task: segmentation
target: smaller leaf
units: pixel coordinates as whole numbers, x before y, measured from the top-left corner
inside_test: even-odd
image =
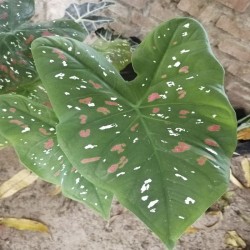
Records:
[[[116,39],[112,41],[107,41],[100,38],[95,41],[91,46],[95,49],[103,54],[110,63],[112,63],[115,68],[120,71],[126,67],[130,62],[131,64],[131,56],[132,56],[131,52],[131,48],[129,43],[127,40],[117,39]]]
[[[8,218],[0,218],[0,225],[5,225],[3,226],[14,228],[20,230],[25,230],[41,232],[48,233],[49,231],[48,227],[45,225],[37,221],[26,219]]]
[[[243,168],[244,176],[246,181],[245,185],[246,187],[250,187],[250,164],[248,159],[246,158],[244,158],[241,162],[242,170]]]
[[[23,169],[11,178],[5,182],[0,186],[0,199],[6,198],[11,196],[22,189],[34,183],[38,178],[39,177],[28,170],[24,169]]]
[[[245,248],[246,246],[246,244],[244,240],[240,237],[236,231],[228,231],[226,235],[225,236],[225,243],[229,246]]]
[[[48,193],[52,196],[55,196],[61,193],[62,191],[62,190],[61,186],[57,185],[55,185],[54,187],[53,185],[53,189]]]
[[[113,19],[109,17],[100,16],[96,16],[95,14],[100,11],[114,4],[113,2],[105,1],[98,3],[91,3],[77,4],[74,3],[69,6],[65,11],[65,18],[68,18],[73,20],[77,23],[81,24],[87,32],[91,32],[96,30],[97,26],[108,23],[113,21]]]

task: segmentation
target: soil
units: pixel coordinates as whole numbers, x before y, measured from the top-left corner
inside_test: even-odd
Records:
[[[110,222],[105,221],[91,210],[82,204],[66,198],[59,194],[55,196],[51,194],[55,187],[39,179],[32,185],[10,197],[0,201],[0,217],[8,217],[27,218],[37,220],[42,222],[49,226],[50,234],[25,231],[20,231],[4,227],[0,227],[0,250],[97,250],[101,249],[106,250],[165,250],[163,244],[134,215],[120,206],[118,202],[114,202]],[[222,199],[212,206],[208,212],[193,225],[197,228],[197,232],[184,234],[179,241],[175,249],[178,250],[201,250],[250,249],[250,189],[245,188],[241,189],[231,184],[226,195]],[[14,151],[11,148],[0,151],[0,184],[7,180],[24,167],[20,165]],[[225,244],[226,235],[228,231],[236,231],[248,246],[244,247],[230,247]],[[233,162],[233,170],[237,172],[239,168],[239,162],[244,157],[237,157]]]

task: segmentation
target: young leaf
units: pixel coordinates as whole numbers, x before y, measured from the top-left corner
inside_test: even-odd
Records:
[[[119,71],[120,71],[126,67],[130,62],[131,64],[131,50],[129,42],[125,40],[119,39],[118,39],[111,41],[106,41],[100,38],[96,40],[95,41],[91,46],[92,47],[103,54],[110,63]]]
[[[113,19],[109,17],[100,16],[96,15],[95,14],[110,6],[114,4],[114,2],[104,1],[103,1],[99,3],[92,3],[86,2],[88,3],[78,4],[74,3],[69,6],[65,11],[65,15],[64,18],[69,18],[82,25],[87,32],[90,33],[93,31],[97,30],[98,25],[99,26],[113,21]]]
[[[30,47],[31,42],[37,37],[54,35],[69,36],[81,41],[85,38],[86,33],[78,24],[71,20],[61,20],[38,24],[26,23],[34,14],[34,0],[4,0],[0,2],[0,49],[1,53],[0,62],[0,94],[15,91],[19,86],[23,85],[32,84],[37,81],[37,73],[34,66],[33,60],[31,56]]]
[[[22,163],[29,169],[46,181],[62,186],[62,192],[68,197],[83,202],[94,209],[101,214],[104,218],[108,217],[112,199],[112,194],[95,186],[84,178],[78,172],[71,164],[59,146],[57,141],[55,127],[58,121],[53,111],[44,106],[31,101],[21,96],[15,95],[2,95],[0,98],[0,132],[5,136],[15,149]]]
[[[60,145],[69,159],[84,177],[114,193],[119,201],[134,213],[157,234],[170,249],[185,230],[190,225],[215,201],[225,192],[229,179],[229,162],[236,145],[236,125],[235,116],[223,89],[223,69],[211,52],[205,32],[199,23],[190,18],[178,18],[162,24],[151,33],[139,46],[132,58],[132,63],[138,76],[131,82],[125,82],[114,67],[102,56],[92,48],[71,39],[55,38],[42,38],[35,41],[32,46],[32,50],[40,77],[47,91],[54,109],[59,119],[57,134]],[[61,60],[56,57],[55,48],[66,57],[68,65],[66,69],[60,68]],[[47,60],[53,60],[56,62],[47,68]],[[41,52],[45,50],[46,55]]]

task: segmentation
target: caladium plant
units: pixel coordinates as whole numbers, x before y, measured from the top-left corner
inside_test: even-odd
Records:
[[[141,219],[164,243],[170,250],[187,227],[191,224],[214,202],[225,192],[228,184],[230,159],[236,144],[236,124],[235,115],[224,92],[223,83],[224,70],[212,54],[205,31],[199,23],[190,18],[177,18],[162,24],[149,34],[132,55],[132,63],[137,76],[133,81],[128,82],[124,81],[117,70],[99,53],[92,48],[73,39],[57,37],[40,38],[32,43],[32,52],[39,75],[47,91],[54,111],[59,120],[56,126],[57,136],[60,147],[70,162],[81,175],[97,187],[113,193],[121,203]],[[32,132],[27,131],[27,136]]]
[[[230,159],[236,145],[236,123],[234,113],[228,101],[223,88],[223,69],[213,55],[205,31],[198,22],[188,18],[178,18],[162,24],[146,37],[133,54],[132,63],[137,76],[133,81],[125,82],[115,67],[109,63],[104,56],[92,48],[73,39],[58,37],[39,38],[32,43],[32,51],[39,76],[52,104],[52,110],[25,97],[5,95],[0,100],[0,134],[14,146],[22,162],[45,179],[55,183],[61,182],[65,193],[71,197],[80,200],[79,182],[90,183],[89,194],[93,194],[89,204],[106,218],[113,194],[126,207],[136,215],[171,249],[185,229],[191,224],[217,199],[225,192],[228,182]],[[60,171],[55,176],[54,167]],[[47,151],[53,152],[48,158]]]

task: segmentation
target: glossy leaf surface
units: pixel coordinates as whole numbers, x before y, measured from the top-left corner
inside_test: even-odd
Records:
[[[1,54],[0,61],[0,94],[15,91],[19,86],[23,85],[32,84],[37,81],[37,73],[35,69],[30,49],[30,44],[36,37],[57,35],[72,37],[81,41],[85,38],[86,32],[78,24],[71,20],[61,20],[37,24],[28,23],[28,21],[34,14],[34,0],[24,0],[20,1],[16,0],[2,0],[0,3],[0,50]]]
[[[131,82],[125,82],[113,66],[107,62],[105,58],[88,46],[69,39],[56,38],[38,39],[33,44],[32,50],[40,77],[48,93],[54,110],[59,118],[57,129],[57,136],[63,150],[73,164],[88,180],[113,192],[121,203],[134,213],[155,232],[170,249],[187,227],[191,224],[217,199],[225,192],[228,184],[230,158],[234,150],[236,141],[236,123],[234,113],[225,95],[223,87],[223,69],[213,56],[204,30],[196,21],[186,18],[180,18],[164,23],[153,31],[139,46],[132,58],[133,66],[138,76]],[[60,62],[53,50],[58,49],[67,59],[67,67],[63,70]],[[46,67],[50,59],[55,61],[50,67]]]
[[[112,194],[96,187],[88,181],[72,166],[58,144],[56,134],[55,127],[58,121],[53,111],[42,105],[40,105],[21,96],[15,95],[2,95],[0,98],[0,133],[4,135],[15,149],[22,163],[29,169],[46,181],[62,186],[62,191],[65,196],[84,203],[91,207],[98,212],[106,219],[109,215],[109,211],[112,199]]]

